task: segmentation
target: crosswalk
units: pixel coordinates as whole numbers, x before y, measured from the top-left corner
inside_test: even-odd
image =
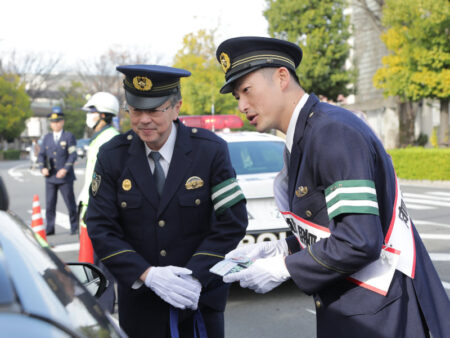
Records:
[[[439,207],[450,207],[450,192],[436,191],[430,191],[423,194],[411,193],[403,193],[403,197],[405,201],[407,208],[411,210],[431,210],[436,209]]]

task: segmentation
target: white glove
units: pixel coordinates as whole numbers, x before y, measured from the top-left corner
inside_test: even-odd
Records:
[[[201,285],[198,280],[197,280],[191,276],[192,271],[186,268],[174,266],[166,266],[164,267],[151,267],[145,279],[145,285],[157,294],[162,299],[173,306],[181,309],[190,308],[195,310],[197,308],[201,290]]]
[[[281,255],[275,256],[256,260],[254,263],[247,268],[238,272],[229,274],[223,277],[223,281],[226,283],[230,283],[236,281],[240,281],[241,287],[251,289],[258,293],[267,293],[291,277],[286,267],[285,260],[285,256]]]
[[[253,260],[275,256],[279,255],[286,256],[288,255],[289,251],[287,243],[285,239],[274,241],[266,241],[254,244],[243,245],[231,251],[225,255],[225,259],[238,258],[248,258],[249,260]]]

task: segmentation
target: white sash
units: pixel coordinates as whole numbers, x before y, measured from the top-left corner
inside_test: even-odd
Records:
[[[347,279],[361,286],[384,296],[388,291],[394,274],[396,269],[402,272],[412,278],[414,278],[416,254],[411,221],[406,209],[396,177],[396,193],[392,217],[389,228],[385,238],[385,245],[383,245],[379,258],[362,269],[348,277]],[[286,165],[275,179],[274,186],[275,199],[282,215],[292,231],[297,238],[301,247],[304,248],[322,239],[330,237],[330,230],[320,225],[305,220],[291,212],[281,210],[289,210],[288,195],[288,182]]]

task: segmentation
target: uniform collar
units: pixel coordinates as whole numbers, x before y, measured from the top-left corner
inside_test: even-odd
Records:
[[[177,136],[177,130],[178,126],[173,122],[172,121],[172,126],[170,134],[166,142],[165,143],[158,152],[160,153],[163,159],[170,163],[171,161],[174,150],[176,140]],[[148,156],[152,150],[148,147],[146,143],[144,142],[147,158]]]
[[[62,129],[58,132],[53,132],[53,137],[56,138],[60,139],[61,136],[63,132],[63,129]]]
[[[286,135],[286,146],[290,153],[292,152],[292,148],[297,121],[301,110],[307,101],[309,94],[305,92],[303,96],[302,96],[294,110],[289,123]]]

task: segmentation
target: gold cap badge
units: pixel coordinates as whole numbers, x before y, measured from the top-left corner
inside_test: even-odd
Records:
[[[128,191],[132,188],[132,184],[130,180],[128,179],[124,179],[122,183],[122,186],[123,190]]]
[[[58,119],[59,118],[58,114],[54,113],[49,117],[52,119]]]
[[[199,177],[197,176],[193,176],[188,179],[185,184],[186,189],[189,190],[196,189],[201,187],[204,185],[204,181]]]
[[[222,52],[220,56],[220,61],[222,68],[225,73],[227,72],[231,65],[230,63],[230,59],[228,55],[224,52]]]
[[[295,193],[297,197],[301,197],[305,196],[308,192],[308,187],[306,186],[299,186],[295,192]]]
[[[152,87],[152,82],[149,78],[141,76],[137,76],[133,78],[133,84],[135,88],[136,89],[140,91],[149,91]]]

